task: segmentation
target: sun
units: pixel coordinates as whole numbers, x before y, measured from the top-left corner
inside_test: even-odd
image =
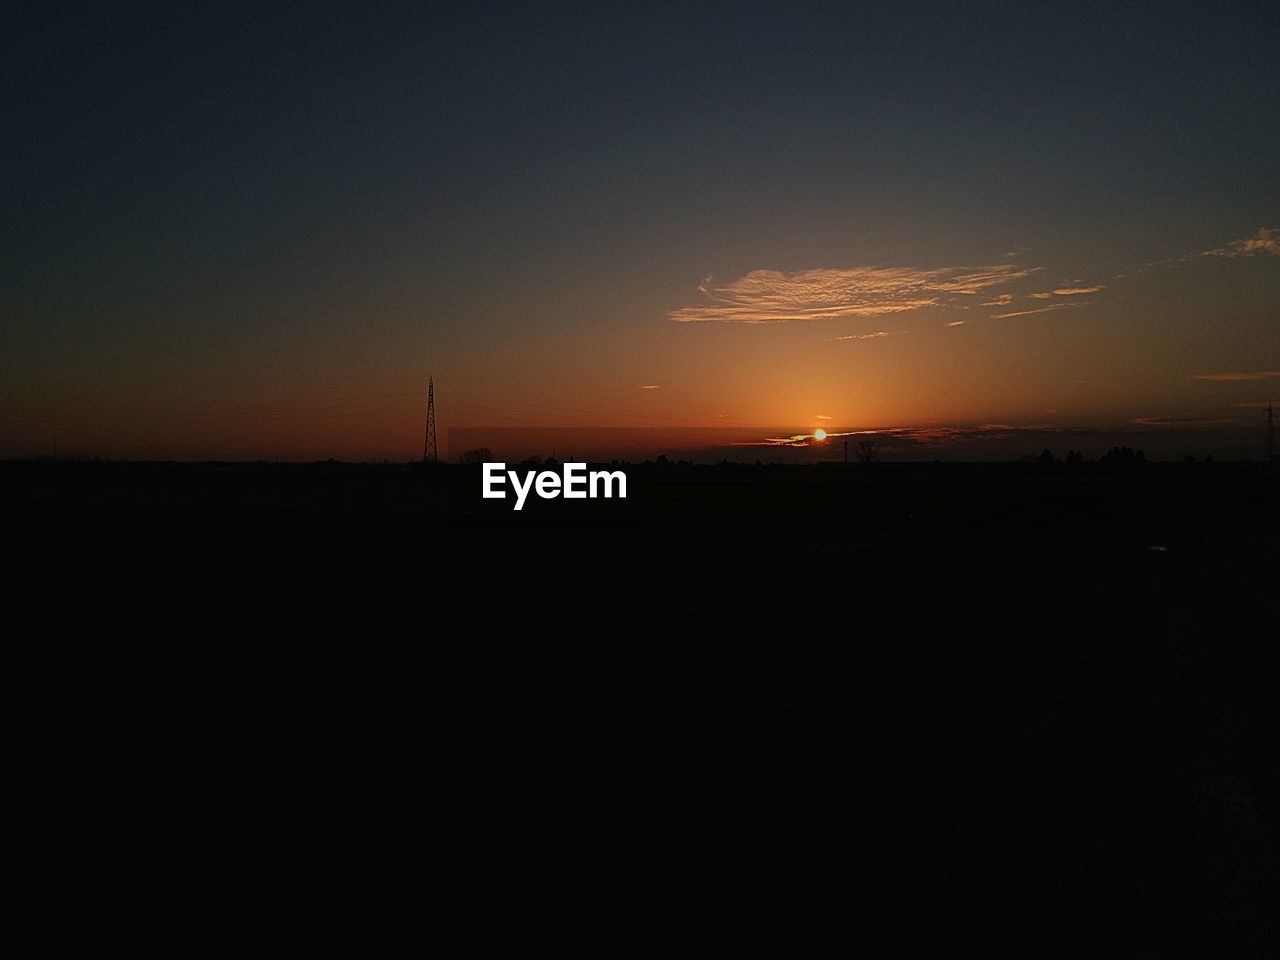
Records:
[[[819,428],[815,430],[814,436],[815,440],[821,441],[826,439],[827,435],[826,430]]]

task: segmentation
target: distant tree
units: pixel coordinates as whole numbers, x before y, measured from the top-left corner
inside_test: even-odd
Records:
[[[460,462],[464,464],[474,464],[487,462],[491,462],[493,458],[490,448],[484,447],[465,451],[460,458]]]
[[[1042,450],[1041,454],[1039,456],[1039,464],[1046,466],[1050,466],[1056,463],[1055,455],[1047,448]]]
[[[1110,466],[1129,467],[1145,463],[1145,455],[1142,450],[1135,451],[1126,445],[1111,448],[1101,457],[1099,462]]]
[[[856,455],[859,462],[870,465],[873,462],[879,451],[878,444],[870,440],[862,440],[857,445],[857,450]]]

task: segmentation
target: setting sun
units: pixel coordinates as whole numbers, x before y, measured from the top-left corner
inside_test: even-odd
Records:
[[[825,440],[827,435],[825,430],[821,428],[816,429],[814,434],[814,438],[819,441]]]

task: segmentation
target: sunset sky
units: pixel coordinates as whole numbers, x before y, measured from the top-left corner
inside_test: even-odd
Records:
[[[493,426],[684,428],[765,439],[825,431],[897,431],[940,457],[989,432],[997,459],[1037,450],[1057,431],[1096,456],[1116,437],[1136,437],[1157,455],[1261,453],[1261,405],[1280,398],[1280,5],[687,4],[657,5],[374,5],[176,9],[185,5],[34,6],[9,16],[2,32],[5,119],[0,335],[0,456],[95,455],[108,457],[409,459],[421,455],[426,377],[435,376],[441,429]]]

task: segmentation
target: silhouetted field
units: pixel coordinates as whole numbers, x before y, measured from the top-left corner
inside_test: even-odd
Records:
[[[189,944],[362,944],[406,934],[439,943],[682,949],[730,945],[799,949],[830,939],[881,954],[938,955],[969,945],[987,956],[1263,956],[1280,946],[1280,657],[1276,644],[1276,484],[1255,470],[1149,465],[1131,472],[1045,470],[1033,464],[764,467],[630,466],[627,501],[482,502],[479,470],[458,467],[0,463],[0,506],[9,563],[3,656],[4,853],[11,915],[57,937]]]

